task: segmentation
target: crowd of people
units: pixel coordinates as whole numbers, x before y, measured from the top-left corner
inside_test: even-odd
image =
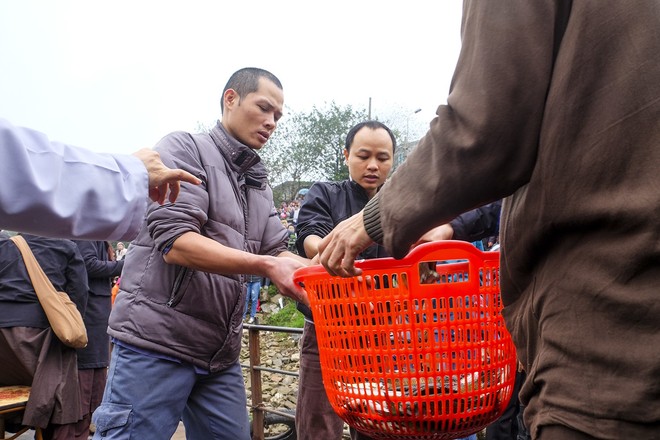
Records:
[[[290,225],[296,225],[298,220],[298,216],[301,204],[304,199],[304,196],[296,199],[288,202],[282,202],[279,207],[277,211],[278,215],[280,219],[287,222],[287,226]]]
[[[277,213],[258,152],[273,134],[284,109],[284,91],[278,77],[260,68],[239,69],[229,78],[221,97],[222,120],[209,132],[201,134],[175,132],[165,136],[153,150],[140,150],[135,156],[101,155],[49,141],[44,135],[0,121],[0,227],[21,231],[56,289],[67,291],[85,318],[90,343],[80,351],[63,345],[52,333],[15,245],[0,236],[0,318],[1,384],[27,383],[34,388],[21,422],[44,428],[45,438],[85,438],[90,421],[96,424],[94,439],[170,439],[182,419],[189,439],[250,439],[245,387],[238,359],[249,277],[268,278],[283,295],[309,307],[306,291],[291,279],[295,270],[319,261],[332,276],[360,276],[354,261],[369,252],[401,258],[419,242],[440,239],[482,240],[492,235],[493,218],[499,226],[503,314],[514,341],[521,367],[519,399],[526,429],[533,440],[568,439],[660,438],[660,326],[658,316],[660,173],[660,64],[652,62],[660,50],[660,8],[655,1],[639,1],[634,7],[619,1],[580,2],[464,1],[462,47],[446,105],[440,106],[428,132],[391,178],[384,172],[396,145],[388,129],[375,120],[354,127],[347,138],[345,159],[356,166],[348,182],[314,184],[302,206]],[[315,374],[313,318],[310,314],[302,351],[299,424],[301,437],[320,438],[318,432],[335,423],[330,414],[311,421],[311,414],[322,414],[323,391],[305,396],[319,381]],[[129,250],[121,259],[113,258],[106,240],[130,240]],[[113,307],[110,279],[122,273]],[[486,213],[502,199],[501,217]]]

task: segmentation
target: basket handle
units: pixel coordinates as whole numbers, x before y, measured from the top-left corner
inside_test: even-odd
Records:
[[[416,247],[407,255],[401,260],[411,264],[419,263],[423,261],[438,260],[465,259],[469,260],[484,261],[499,260],[499,252],[482,252],[470,243],[464,241],[452,240],[441,240],[422,244]]]
[[[468,263],[448,263],[446,266],[442,265],[436,267],[439,273],[441,268],[445,267],[451,270],[456,270],[456,264],[463,264],[467,267],[460,269],[467,271],[469,282],[474,283],[474,287],[478,288],[479,272],[480,268],[488,265],[493,266],[499,264],[499,252],[482,252],[470,243],[462,241],[449,240],[426,243],[416,247],[405,257],[400,262],[410,267],[413,278],[411,282],[416,283],[420,282],[420,263],[424,262],[460,260],[466,260]]]
[[[390,258],[356,261],[356,267],[367,270],[398,267],[404,269],[414,267],[414,275],[419,277],[419,263],[425,261],[437,261],[461,259],[468,260],[471,279],[476,279],[478,272],[478,267],[487,264],[499,264],[499,252],[482,252],[470,243],[456,240],[445,240],[425,243],[414,248],[410,253],[400,260]],[[304,277],[312,274],[321,275],[328,275],[324,267],[320,265],[315,265],[297,269],[293,276],[295,283],[304,287]]]

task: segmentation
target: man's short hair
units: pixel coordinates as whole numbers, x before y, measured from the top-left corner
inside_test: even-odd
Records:
[[[350,152],[350,148],[358,131],[365,127],[375,130],[381,128],[387,131],[392,141],[393,151],[394,152],[396,148],[396,140],[394,135],[390,128],[384,124],[378,121],[374,120],[368,120],[359,123],[353,126],[349,131],[346,138],[345,145],[345,149]]]
[[[223,90],[222,97],[228,89],[232,89],[237,93],[239,97],[243,97],[250,93],[257,91],[259,84],[259,79],[263,77],[274,83],[279,89],[283,89],[281,82],[275,75],[263,69],[252,67],[247,67],[236,71],[229,79]],[[224,98],[221,98],[221,111],[224,111]]]

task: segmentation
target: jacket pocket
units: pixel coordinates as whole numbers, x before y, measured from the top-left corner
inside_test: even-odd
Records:
[[[186,291],[192,277],[194,270],[184,267],[180,267],[178,272],[173,283],[168,302],[165,304],[169,307],[174,307],[179,304],[183,297]]]
[[[122,428],[129,424],[132,411],[132,405],[126,404],[102,403],[93,415],[93,421],[96,425],[96,429],[103,437],[109,430],[113,429]]]

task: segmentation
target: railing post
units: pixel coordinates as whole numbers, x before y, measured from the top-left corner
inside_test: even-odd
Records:
[[[249,338],[248,342],[249,348],[250,370],[251,397],[252,403],[253,423],[252,421],[253,431],[253,440],[264,440],[264,418],[262,388],[261,375],[261,371],[253,367],[260,367],[260,342],[259,329],[250,327],[248,331]]]

